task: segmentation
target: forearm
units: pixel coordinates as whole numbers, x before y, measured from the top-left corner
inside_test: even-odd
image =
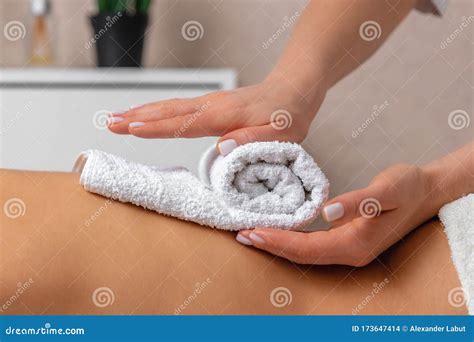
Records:
[[[416,4],[416,0],[406,0],[391,4],[385,1],[375,0],[311,0],[307,6],[288,42],[286,49],[268,79],[275,80],[309,99],[322,88],[327,89],[355,69],[373,54]],[[370,33],[367,34],[367,40],[364,40],[359,32],[362,24],[369,21],[376,22],[380,27],[380,32],[374,32],[377,38],[371,39]]]
[[[429,186],[427,203],[429,203],[430,213],[432,216],[436,215],[441,207],[445,204],[453,201],[469,193],[474,193],[474,140],[463,147],[449,154],[442,158],[432,162],[422,168],[426,174],[429,181]]]

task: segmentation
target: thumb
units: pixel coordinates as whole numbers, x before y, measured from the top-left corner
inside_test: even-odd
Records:
[[[253,142],[262,141],[273,141],[300,142],[304,139],[297,135],[294,130],[284,129],[280,130],[269,124],[270,125],[248,127],[235,130],[223,136],[218,140],[217,147],[220,154],[224,156],[230,153],[234,149],[240,145]]]
[[[347,227],[343,227],[326,231],[319,231],[310,233],[290,231],[266,228],[260,228],[253,230],[243,230],[239,232],[236,238],[240,243],[253,246],[257,248],[300,264],[331,264],[348,263],[350,259],[346,254],[350,252],[354,244],[352,241],[352,226],[348,225]]]
[[[387,185],[383,183],[375,183],[370,185],[366,188],[346,193],[336,197],[327,203],[322,210],[322,215],[325,221],[330,222],[334,225],[340,225],[348,222],[358,217],[373,218],[380,215],[384,211],[394,209],[398,207],[398,202],[395,195],[393,187]]]

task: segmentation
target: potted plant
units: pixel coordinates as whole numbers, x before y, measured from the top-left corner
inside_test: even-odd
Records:
[[[148,11],[151,0],[97,0],[99,13],[90,18],[94,32],[94,36],[85,47],[95,45],[97,53],[97,63],[99,67],[141,67],[144,37],[148,21]]]

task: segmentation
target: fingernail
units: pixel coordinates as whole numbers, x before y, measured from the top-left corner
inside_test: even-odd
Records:
[[[236,239],[239,242],[245,245],[252,246],[252,241],[240,234],[237,234]]]
[[[265,242],[263,238],[255,233],[256,232],[251,232],[253,233],[250,233],[249,237],[252,242],[257,242],[255,243],[263,244]]]
[[[134,128],[140,127],[144,125],[144,123],[142,122],[133,122],[129,124],[129,127]]]
[[[120,116],[127,112],[128,111],[119,111],[112,113],[112,116]]]
[[[337,202],[330,205],[324,207],[322,212],[323,216],[323,217],[327,222],[331,222],[336,220],[344,216],[344,208],[342,203],[341,202]]]
[[[225,156],[231,152],[238,146],[236,141],[232,139],[228,139],[230,140],[226,140],[218,144],[218,148],[221,155]]]
[[[125,119],[118,117],[110,117],[108,120],[109,125],[112,125],[123,121]]]
[[[136,109],[143,106],[142,104],[138,105],[133,105],[129,107],[129,110]]]

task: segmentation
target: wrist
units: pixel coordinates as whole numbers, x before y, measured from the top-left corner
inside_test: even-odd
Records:
[[[312,99],[327,93],[330,87],[329,82],[323,69],[312,60],[299,60],[298,63],[292,63],[288,66],[287,63],[279,62],[269,74],[264,81],[264,83],[271,84],[279,84],[281,87],[286,89],[289,94],[295,97],[304,97],[309,103]]]
[[[443,173],[441,167],[432,163],[421,167],[422,172],[426,181],[425,203],[428,204],[428,210],[434,215],[436,214],[438,209],[443,205],[440,203],[444,201],[441,198],[440,193],[442,193],[442,189],[440,187],[441,174]]]
[[[469,182],[469,178],[464,177],[464,170],[461,165],[451,166],[448,167],[445,162],[437,160],[422,167],[421,168],[426,178],[428,184],[427,189],[426,202],[430,211],[435,215],[437,214],[442,206],[459,198],[469,193],[474,191],[472,188],[472,182]],[[469,183],[471,183],[471,188],[469,188]]]
[[[269,74],[265,80],[261,83],[265,92],[277,103],[283,103],[287,105],[285,109],[289,111],[293,114],[309,115],[311,119],[314,117],[326,95],[328,89],[325,80],[318,81],[317,77],[309,79],[296,77],[296,75],[290,76],[275,69]]]

